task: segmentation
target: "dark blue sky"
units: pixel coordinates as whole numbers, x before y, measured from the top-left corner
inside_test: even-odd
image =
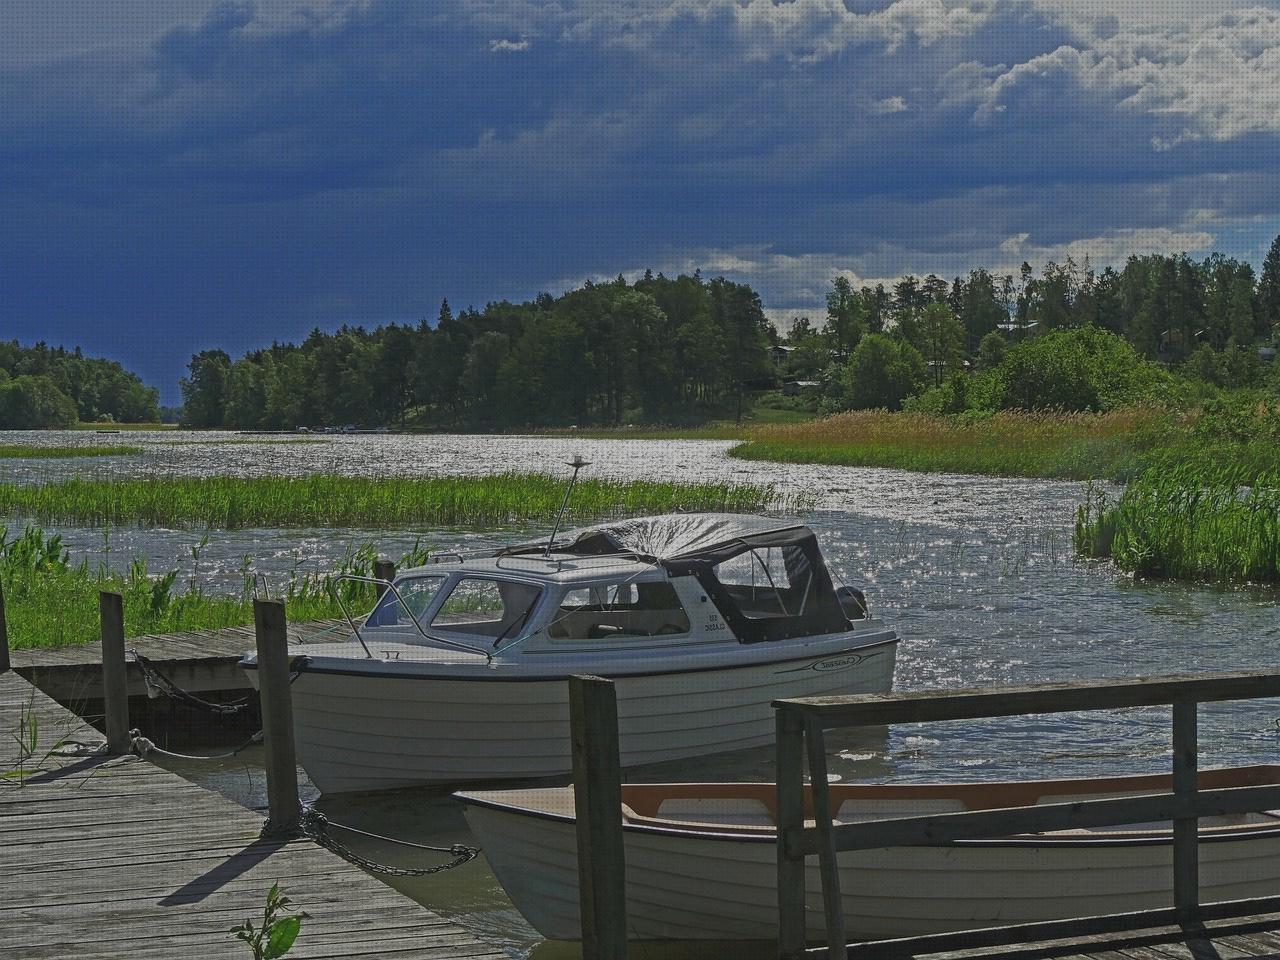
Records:
[[[1258,262],[1280,222],[1280,6],[1144,0],[845,0],[642,0],[612,3],[371,0],[111,0],[0,0],[0,336],[68,343],[122,360],[176,402],[178,377],[193,350],[219,345],[234,354],[319,327],[433,317],[443,296],[456,307],[559,290],[593,276],[701,269],[754,283],[771,314],[820,313],[823,293],[839,271],[864,281],[932,270],[951,275],[979,265],[1006,271],[1071,255],[1102,267],[1135,253],[1220,250]]]

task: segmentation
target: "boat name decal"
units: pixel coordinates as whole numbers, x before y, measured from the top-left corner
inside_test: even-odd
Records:
[[[821,672],[831,672],[850,668],[880,655],[882,651],[877,651],[865,654],[849,653],[829,657],[796,667],[776,672],[779,674],[810,670]]]

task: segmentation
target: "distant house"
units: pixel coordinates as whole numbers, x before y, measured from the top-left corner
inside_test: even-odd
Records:
[[[789,356],[793,352],[794,348],[780,345],[771,345],[770,350],[772,359],[775,364],[782,364]]]
[[[809,393],[817,392],[821,386],[820,381],[804,380],[788,380],[783,383],[782,388],[782,393],[786,396],[797,396]]]
[[[1260,360],[1266,362],[1274,361],[1276,357],[1276,349],[1273,347],[1259,347],[1257,352]]]

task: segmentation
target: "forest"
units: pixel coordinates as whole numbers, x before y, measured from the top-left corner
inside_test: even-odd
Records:
[[[0,429],[39,429],[72,427],[78,422],[108,422],[141,423],[159,421],[158,391],[143,384],[138,376],[124,369],[118,362],[84,356],[79,348],[50,347],[42,342],[24,348],[16,341],[0,341]]]
[[[748,285],[694,275],[646,274],[631,284],[623,277],[518,304],[503,301],[453,313],[446,300],[435,321],[312,332],[300,345],[277,343],[234,360],[220,349],[194,355],[182,384],[185,426],[289,430],[298,426],[405,426],[416,429],[498,429],[539,426],[701,423],[713,418],[741,419],[753,394],[792,380],[805,385],[807,396],[796,404],[814,413],[863,408],[899,408],[913,399],[931,412],[957,412],[978,403],[998,407],[1095,409],[1099,399],[1066,394],[1042,398],[1026,392],[983,398],[984,383],[965,384],[1003,362],[1009,347],[1059,331],[1090,328],[1124,342],[1132,355],[1222,386],[1249,386],[1263,374],[1257,345],[1270,343],[1280,321],[1280,243],[1277,237],[1258,277],[1250,264],[1215,253],[1197,262],[1184,254],[1131,257],[1122,268],[1094,271],[1087,263],[1050,263],[1038,274],[1025,262],[1016,276],[975,269],[964,277],[906,276],[894,284],[856,287],[841,275],[831,283],[824,317],[792,317],[784,333],[766,318],[758,296]]]

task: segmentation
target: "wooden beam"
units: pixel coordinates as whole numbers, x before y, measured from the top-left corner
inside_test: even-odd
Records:
[[[1177,700],[1208,702],[1262,698],[1280,696],[1280,672],[1248,672],[1138,679],[1120,678],[992,689],[987,688],[895,694],[785,699],[772,702],[775,707],[785,706],[818,719],[824,728],[1054,713],[1169,704]]]
[[[612,681],[594,677],[575,676],[569,678],[569,690],[582,942],[584,960],[625,960],[627,949],[626,901],[621,782],[616,696]]]
[[[811,719],[806,724],[805,734],[808,752],[811,795],[818,847],[828,954],[829,960],[844,960],[846,953],[846,938],[841,896],[841,887],[834,843],[831,805],[827,775],[827,762],[823,732],[819,723]]]
[[[373,565],[373,575],[376,579],[384,581],[388,584],[394,580],[396,573],[396,567],[395,563],[387,559],[376,559]],[[385,584],[380,584],[377,589],[379,600],[383,596],[388,588]]]
[[[11,669],[11,664],[4,595],[2,582],[0,585],[0,674]]]
[[[301,810],[298,790],[291,696],[290,666],[285,608],[282,601],[255,599],[253,603],[255,624],[259,686],[263,731],[269,812],[264,834],[278,837],[296,835],[299,831]]]
[[[1193,701],[1175,701],[1172,710],[1172,783],[1173,795],[1189,808],[1193,808],[1197,793],[1198,745],[1197,724],[1197,704]],[[1198,856],[1198,819],[1193,816],[1184,816],[1173,820],[1173,859],[1174,905],[1183,919],[1189,921],[1195,918],[1199,901]]]
[[[836,850],[841,851],[936,845],[956,840],[990,839],[1058,830],[1099,827],[1251,812],[1280,807],[1280,786],[1271,785],[1199,790],[1193,800],[1170,793],[973,811],[835,825],[832,830]],[[788,837],[793,850],[803,855],[820,853],[822,845],[818,830],[810,828]]]
[[[107,750],[111,755],[123,755],[131,752],[132,744],[130,733],[123,599],[120,593],[100,591],[100,621],[102,664],[102,674]]]
[[[779,919],[778,952],[783,960],[799,955],[806,946],[805,891],[805,868],[804,853],[795,848],[791,841],[802,833],[804,824],[803,754],[804,725],[798,713],[784,708],[775,713],[778,840],[776,844],[778,915]]]

